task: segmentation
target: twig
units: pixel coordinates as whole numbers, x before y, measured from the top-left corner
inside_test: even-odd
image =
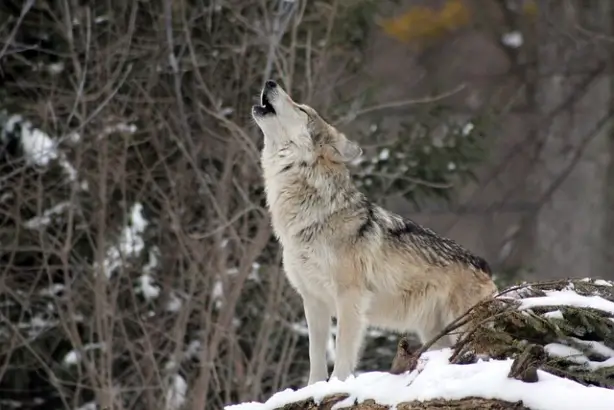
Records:
[[[358,117],[365,114],[386,109],[404,107],[410,105],[432,103],[449,97],[461,91],[466,88],[466,84],[460,84],[460,85],[451,90],[432,96],[420,98],[395,101],[364,108],[357,111],[348,113],[345,117],[341,119],[340,123],[343,124],[353,120]]]
[[[276,15],[270,28],[269,39],[268,37],[269,44],[262,83],[270,78],[275,58],[275,53],[278,45],[286,31],[289,23],[294,13],[296,6],[294,1],[290,2],[283,0],[278,0],[278,6]]]
[[[0,51],[0,60],[1,60],[9,46],[12,44],[13,40],[21,25],[25,16],[34,4],[35,0],[27,0],[24,4],[21,11],[20,15],[13,29],[6,40],[4,46]]]
[[[375,176],[389,179],[394,180],[402,180],[413,183],[418,185],[422,185],[434,188],[445,189],[453,188],[453,184],[449,183],[440,183],[424,180],[420,178],[412,177],[404,175],[393,175],[382,173],[375,173],[375,172],[368,175]]]

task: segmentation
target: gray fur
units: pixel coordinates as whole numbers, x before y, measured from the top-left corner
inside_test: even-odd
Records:
[[[279,85],[268,81],[261,94],[262,106],[254,106],[252,114],[265,137],[262,155],[262,164],[268,204],[275,233],[283,248],[284,268],[290,283],[302,296],[309,333],[310,384],[327,378],[326,349],[331,317],[337,317],[338,327],[335,363],[332,376],[344,380],[355,369],[366,327],[370,325],[399,332],[416,331],[424,343],[434,337],[449,323],[479,301],[493,295],[496,291],[487,262],[454,242],[410,220],[390,212],[371,202],[353,184],[346,164],[362,154],[359,146],[321,118],[311,107],[295,103]],[[447,335],[435,344],[435,348],[450,346],[455,339]]]

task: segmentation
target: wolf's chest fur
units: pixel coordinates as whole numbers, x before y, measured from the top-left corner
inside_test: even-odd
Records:
[[[337,236],[343,232],[332,229],[332,225],[351,219],[352,213],[356,211],[363,196],[352,186],[348,171],[331,175],[312,166],[303,161],[292,160],[277,156],[271,157],[263,156],[263,163],[267,203],[272,219],[272,224],[275,232],[284,247],[290,246],[294,243],[302,245],[314,244],[318,239],[323,243],[331,242],[331,236]]]
[[[290,281],[295,287],[321,289],[331,289],[334,281],[331,275],[331,270],[339,259],[339,252],[358,229],[361,222],[357,216],[362,210],[363,195],[352,186],[348,174],[331,175],[320,175],[318,170],[301,163],[282,161],[277,157],[269,158],[263,157],[263,164],[268,207],[271,215],[274,231],[284,250],[284,264]]]

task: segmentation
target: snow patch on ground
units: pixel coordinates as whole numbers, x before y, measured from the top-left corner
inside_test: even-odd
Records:
[[[488,399],[497,399],[511,402],[522,401],[524,405],[536,410],[574,410],[579,409],[604,410],[614,408],[614,391],[603,388],[585,386],[567,379],[561,378],[542,371],[538,371],[539,381],[535,383],[527,383],[506,377],[513,360],[495,360],[464,365],[449,364],[450,349],[428,352],[423,355],[415,371],[401,375],[394,375],[382,372],[363,373],[357,377],[351,377],[344,382],[335,379],[328,382],[320,382],[298,390],[287,389],[274,395],[264,403],[248,403],[226,406],[226,410],[276,410],[287,404],[313,398],[316,402],[331,394],[348,394],[350,397],[340,404],[347,406],[370,399],[384,406],[394,406],[400,403],[418,400],[423,401],[438,399],[456,400],[472,396]]]

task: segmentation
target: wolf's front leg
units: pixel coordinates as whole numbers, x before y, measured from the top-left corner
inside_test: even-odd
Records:
[[[326,356],[326,347],[330,331],[331,314],[325,304],[321,301],[310,296],[303,295],[303,304],[308,328],[310,369],[308,384],[312,384],[319,381],[326,380],[328,376],[328,370]]]
[[[334,369],[331,377],[335,377],[341,380],[345,380],[353,371],[356,367],[367,323],[366,318],[366,300],[360,292],[356,290],[346,290],[339,293],[336,300],[337,318],[337,334],[335,350],[336,354]]]

